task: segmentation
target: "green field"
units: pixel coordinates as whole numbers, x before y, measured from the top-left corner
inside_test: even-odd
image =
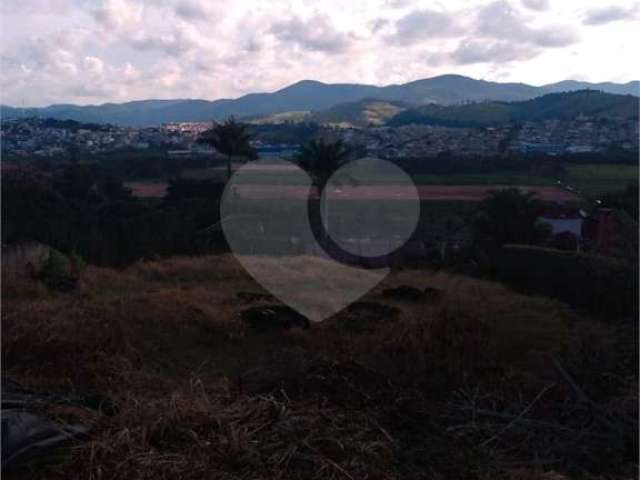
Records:
[[[629,183],[638,182],[639,169],[637,165],[605,164],[573,164],[566,166],[567,174],[563,179],[550,178],[541,176],[509,171],[486,173],[462,174],[415,174],[411,176],[416,185],[511,185],[550,186],[557,185],[559,180],[565,185],[571,187],[581,194],[588,197],[597,196],[603,193],[624,189]],[[293,185],[300,184],[300,177],[293,171],[264,171],[244,172],[243,177],[243,183]],[[181,175],[185,178],[226,180],[226,169],[222,167],[210,167],[210,168],[187,170]],[[369,177],[370,184],[384,185],[389,183],[388,177],[382,175],[378,176],[374,174]],[[345,183],[349,183],[349,179],[345,179]]]
[[[410,175],[416,185],[550,185],[555,185],[557,180],[515,172],[493,172],[495,173],[459,174],[418,174]],[[256,171],[243,173],[243,183],[268,184],[274,183],[289,185],[300,184],[300,178],[295,173],[286,171]],[[201,179],[224,179],[227,172],[219,167],[184,171],[182,176],[186,178]],[[378,176],[372,174],[368,178],[371,183],[383,185],[389,183],[388,177],[382,175]]]
[[[412,176],[414,182],[418,185],[527,185],[550,186],[555,185],[556,181],[552,179],[524,173],[506,172],[494,172],[492,173],[462,174],[418,174]]]
[[[639,169],[637,165],[584,164],[568,165],[567,168],[568,174],[565,180],[566,184],[571,186],[586,195],[596,195],[604,193],[623,189],[630,183],[638,182]]]

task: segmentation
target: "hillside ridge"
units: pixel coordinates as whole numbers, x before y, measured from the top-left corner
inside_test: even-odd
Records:
[[[106,103],[99,105],[54,104],[46,107],[21,109],[5,105],[0,106],[2,117],[6,119],[33,116],[75,120],[83,122],[106,123],[135,126],[156,125],[169,122],[202,121],[225,118],[232,115],[240,117],[265,115],[293,111],[312,111],[325,110],[342,103],[359,101],[367,98],[406,103],[416,106],[433,103],[447,105],[484,101],[519,101],[528,100],[545,94],[589,88],[602,90],[607,93],[639,95],[640,83],[635,81],[624,84],[578,82],[569,80],[549,85],[535,86],[519,83],[503,83],[480,80],[458,75],[441,75],[435,77],[415,80],[407,83],[378,86],[365,84],[343,83],[330,84],[308,79],[297,82],[270,93],[250,93],[235,99],[202,100],[197,99],[138,100],[122,103]]]

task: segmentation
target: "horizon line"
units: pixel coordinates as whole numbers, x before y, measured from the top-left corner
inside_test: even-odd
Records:
[[[445,77],[457,77],[490,83],[520,85],[531,86],[529,87],[540,88],[565,82],[575,82],[586,83],[594,85],[605,84],[625,85],[636,82],[640,82],[640,80],[633,80],[617,82],[610,80],[598,81],[576,80],[570,78],[553,82],[538,85],[519,81],[507,81],[487,80],[483,78],[475,78],[470,76],[452,73],[447,73],[428,77],[424,77],[418,78],[401,83],[375,84],[368,83],[346,82],[326,82],[309,78],[305,78],[289,83],[274,90],[268,91],[258,91],[250,92],[234,97],[221,97],[209,99],[205,98],[146,98],[118,101],[106,101],[102,103],[71,103],[67,102],[53,103],[37,106],[16,106],[0,102],[0,106],[12,108],[17,110],[38,109],[42,109],[57,106],[92,107],[100,107],[111,104],[116,105],[139,102],[158,101],[204,101],[208,102],[225,101],[235,101],[248,95],[259,94],[272,94],[301,83],[310,82],[326,85],[351,85],[368,86],[381,88],[393,86],[401,86],[420,81],[429,80]]]

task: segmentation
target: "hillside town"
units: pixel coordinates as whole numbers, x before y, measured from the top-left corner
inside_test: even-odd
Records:
[[[526,122],[522,124],[508,124],[501,126],[481,128],[456,128],[426,125],[410,125],[399,127],[384,127],[361,129],[342,129],[334,130],[334,134],[350,144],[364,148],[369,154],[384,158],[416,158],[433,156],[446,152],[458,155],[489,156],[511,151],[520,153],[541,152],[551,156],[566,153],[594,153],[607,151],[613,145],[628,151],[638,150],[638,125],[637,121],[609,120],[595,120],[588,117],[579,117],[572,120],[550,120],[542,122]]]
[[[445,152],[463,156],[487,156],[510,152],[541,152],[549,155],[605,152],[613,145],[621,149],[631,151],[638,150],[638,122],[634,120],[598,119],[582,116],[570,120],[549,120],[542,122],[528,122],[480,128],[457,128],[427,125],[408,125],[399,127],[345,128],[321,126],[318,134],[331,138],[339,138],[370,155],[382,158],[417,158],[434,156]],[[87,124],[49,119],[29,118],[3,121],[0,135],[3,156],[20,157],[54,157],[67,154],[100,154],[126,150],[156,150],[166,152],[170,155],[193,155],[211,152],[208,147],[198,142],[198,136],[212,125],[204,122],[167,123],[160,126],[139,128],[110,125]],[[295,151],[295,145],[274,145],[259,136],[253,141],[255,147],[266,152]]]

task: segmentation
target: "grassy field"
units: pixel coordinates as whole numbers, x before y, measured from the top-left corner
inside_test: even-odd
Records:
[[[544,185],[552,186],[556,184],[556,180],[547,178],[512,172],[496,172],[488,174],[417,174],[410,176],[416,185],[490,185],[494,184],[511,185]],[[243,179],[246,183],[295,185],[300,184],[299,178],[296,174],[285,171],[257,171],[243,174]],[[182,175],[186,178],[203,179],[224,179],[226,172],[219,167],[187,171]],[[384,185],[389,183],[389,179],[382,175],[378,176],[372,175],[368,178],[371,184],[379,184]]]
[[[596,195],[612,191],[623,190],[629,183],[638,182],[639,169],[637,165],[582,164],[584,165],[567,165],[568,174],[565,182],[587,195]]]
[[[364,330],[351,330],[336,317],[314,325],[310,329],[264,335],[246,329],[239,317],[241,310],[253,305],[236,297],[239,291],[263,291],[230,255],[143,262],[121,271],[88,267],[77,293],[53,294],[33,280],[2,282],[2,347],[3,375],[37,391],[104,394],[120,406],[116,414],[68,408],[59,417],[93,426],[90,440],[77,444],[65,462],[19,478],[122,478],[159,479],[242,478],[347,479],[374,478],[419,479],[444,478],[534,480],[632,478],[637,471],[637,332],[630,326],[606,324],[547,299],[517,294],[498,284],[442,273],[413,270],[395,271],[363,298],[400,309],[397,321],[381,321]],[[389,300],[381,295],[382,289],[403,284],[440,289],[442,298],[416,303]],[[285,278],[290,272],[311,278],[324,261],[307,257],[274,258],[272,272]],[[298,283],[299,290],[318,297],[312,281]]]
[[[599,193],[623,189],[629,182],[638,181],[638,166],[628,165],[586,164],[582,165],[567,165],[568,173],[564,182],[588,194]],[[417,174],[410,176],[416,185],[518,185],[551,186],[557,185],[558,179],[507,171],[482,174]],[[245,177],[247,182],[265,183],[297,184],[297,178],[284,172],[256,172]],[[388,184],[388,179],[383,176],[378,177],[373,176],[369,179],[372,184]],[[206,171],[201,173],[206,176]],[[193,175],[198,177],[198,172]]]
[[[479,174],[457,174],[441,175],[419,174],[412,177],[415,183],[419,185],[523,185],[552,186],[556,184],[555,180],[537,176],[511,172],[495,172],[497,173]]]
[[[608,192],[624,189],[627,184],[638,181],[638,166],[630,165],[583,164],[579,165],[567,165],[567,176],[562,180],[564,184],[571,187],[584,196],[593,197]],[[497,172],[486,174],[450,174],[446,175],[426,174],[413,174],[412,179],[416,185],[439,186],[507,185],[538,186],[550,187],[557,186],[557,179],[511,172]],[[300,185],[300,177],[286,170],[256,171],[243,174],[243,183],[261,185],[277,184],[282,185]],[[135,195],[143,197],[156,197],[164,195],[166,191],[166,181],[148,181],[132,182],[128,184]],[[216,179],[222,181],[226,178],[225,168],[213,167],[204,169],[184,171],[183,177],[197,179]],[[372,175],[369,179],[369,185],[384,185],[390,183],[386,177]]]

